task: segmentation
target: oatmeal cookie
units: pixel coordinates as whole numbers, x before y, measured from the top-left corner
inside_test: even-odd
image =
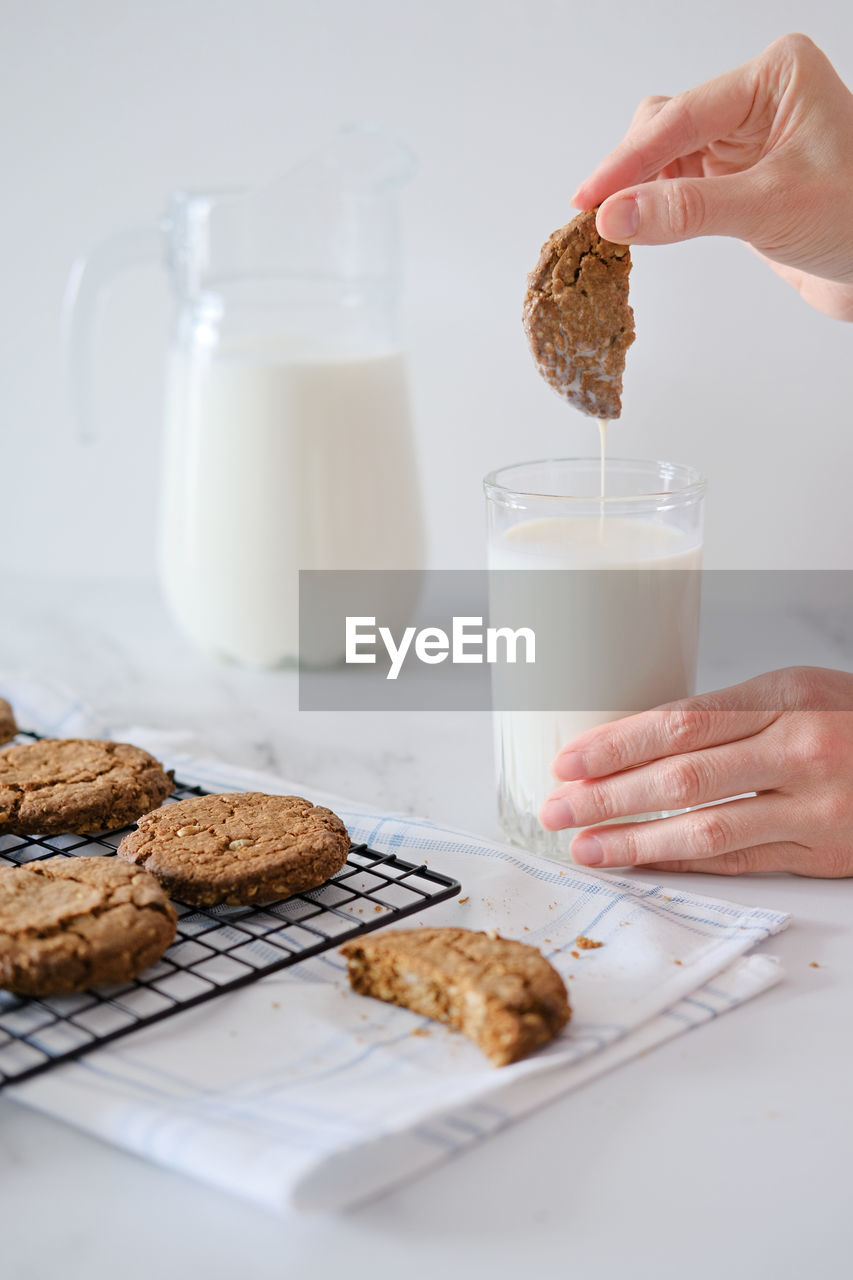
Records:
[[[407,930],[391,929],[346,943],[340,950],[347,960],[351,986],[357,992],[397,1004],[456,1028],[473,1041],[497,1067],[517,1061],[553,1039],[570,1018],[570,1007],[563,979],[534,946],[493,935],[456,927]]]
[[[0,869],[0,986],[19,995],[41,997],[68,994],[100,983],[128,981],[156,962],[176,936],[176,913],[153,875],[110,857],[61,856]]]
[[[88,833],[121,828],[162,803],[173,789],[173,779],[149,753],[135,746],[109,741],[78,739],[46,739],[32,743],[10,746],[0,751],[0,833],[31,834]]]
[[[635,337],[633,313],[628,303],[628,278],[632,262],[628,246],[604,241],[596,232],[594,210],[579,214],[569,224],[553,233],[543,247],[534,271],[530,274],[523,309],[523,325],[540,374],[559,395],[586,414],[604,421],[621,415],[621,395],[626,353]]]
[[[142,817],[136,831],[125,836],[117,850],[119,858],[141,865],[154,874],[172,896],[186,903],[201,906],[218,904],[247,905],[281,898],[319,886],[345,864],[350,842],[343,822],[329,809],[315,806],[301,797],[243,793],[202,796],[181,801]]]
[[[18,731],[12,708],[6,699],[0,698],[0,744],[8,742],[15,736]]]

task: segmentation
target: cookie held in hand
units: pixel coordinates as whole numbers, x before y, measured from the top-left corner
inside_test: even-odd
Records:
[[[150,753],[129,744],[87,739],[44,739],[36,742],[10,746],[0,751],[0,833],[31,834],[90,833],[121,828],[162,803],[173,789],[173,778]]]
[[[473,1041],[497,1067],[522,1059],[554,1038],[569,1020],[571,1011],[563,979],[535,947],[491,934],[452,927],[408,930],[390,929],[349,942],[340,949],[346,959],[351,986],[356,992],[409,1008],[415,1012],[453,1026]]]
[[[629,247],[603,240],[596,231],[594,210],[579,214],[568,224],[553,233],[543,247],[535,269],[530,273],[523,309],[523,325],[540,374],[559,395],[587,415],[606,421],[620,417],[622,384],[627,349],[635,339],[633,312],[628,303],[628,280],[631,264]]]
[[[154,876],[112,858],[61,856],[0,869],[0,987],[23,996],[44,997],[67,994],[100,984],[129,981],[157,961],[176,936],[176,914]]]
[[[141,865],[153,873],[172,896],[188,904],[203,906],[219,904],[250,905],[282,898],[317,887],[345,865],[349,849],[349,838],[343,822],[331,810],[317,806],[300,797],[270,795],[259,792],[202,796],[177,802],[142,817],[136,830],[123,838],[117,852],[121,859]]]

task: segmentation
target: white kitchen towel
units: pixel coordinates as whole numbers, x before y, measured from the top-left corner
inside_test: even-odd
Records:
[[[310,783],[286,781],[202,758],[188,736],[106,725],[63,691],[19,678],[0,683],[24,727],[57,736],[84,734],[129,739],[157,753],[181,780],[215,790],[262,790],[301,793],[336,809],[355,840],[453,876],[462,882],[461,895],[404,922],[492,929],[537,945],[567,980],[573,1008],[572,1022],[548,1048],[522,1063],[496,1070],[462,1037],[409,1011],[351,994],[341,956],[333,950],[141,1031],[8,1090],[10,1096],[148,1158],[280,1211],[295,1208],[330,1211],[373,1197],[505,1126],[531,1110],[669,1038],[727,1011],[779,981],[782,971],[772,957],[745,953],[789,922],[785,914],[673,891],[640,877],[595,873],[561,865],[426,820],[374,812],[370,807],[317,791]],[[577,950],[578,934],[604,943],[598,950]]]

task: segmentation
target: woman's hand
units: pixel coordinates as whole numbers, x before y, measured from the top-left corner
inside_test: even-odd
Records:
[[[682,809],[752,792],[758,794],[668,818],[600,827],[581,832],[572,842],[572,858],[584,865],[607,867],[634,865],[658,870],[693,871],[730,875],[758,871],[782,871],[817,877],[853,876],[853,674],[803,666],[770,673],[731,688],[676,702],[592,729],[565,747],[554,761],[555,776],[566,781],[546,800],[539,818],[548,830],[587,826],[638,813]]]
[[[702,235],[728,235],[748,241],[811,305],[832,316],[853,321],[853,97],[821,50],[805,35],[787,35],[774,42],[762,54],[736,69],[674,97],[649,97],[639,105],[624,140],[580,186],[572,202],[585,210],[601,204],[597,219],[599,234],[612,241],[634,244],[667,244]]]

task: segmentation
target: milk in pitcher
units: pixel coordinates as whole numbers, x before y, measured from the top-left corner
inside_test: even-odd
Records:
[[[294,662],[298,654],[298,569],[412,569],[423,559],[419,505],[411,499],[417,488],[404,356],[397,350],[359,358],[336,358],[257,342],[216,347],[207,356],[174,351],[168,387],[160,548],[161,571],[169,603],[185,633],[202,649],[248,665],[272,666]]]

